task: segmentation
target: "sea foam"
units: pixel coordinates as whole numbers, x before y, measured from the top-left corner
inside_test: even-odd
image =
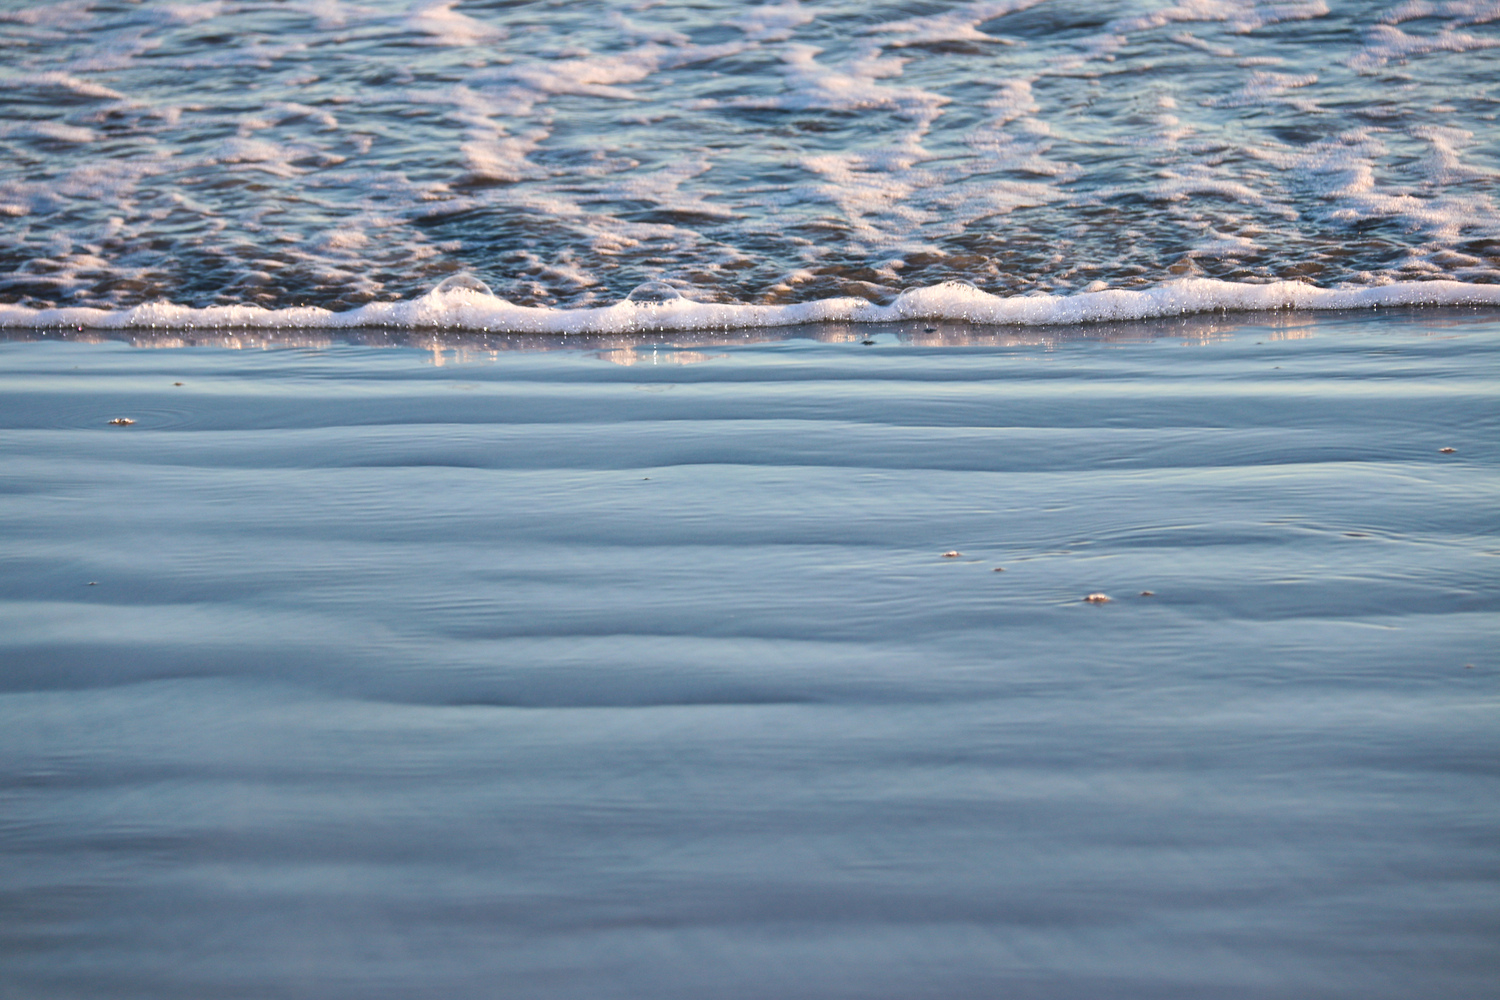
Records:
[[[600,310],[649,278],[710,301],[892,299],[902,290],[964,279],[1005,297],[1107,287],[1140,289],[1187,277],[1260,285],[1285,280],[1358,288],[1437,278],[1473,284],[1500,283],[1500,209],[1493,81],[1500,26],[1498,0],[1390,0],[1372,5],[1313,0],[1140,0],[1103,6],[1076,0],[962,0],[928,4],[718,0],[691,3],[487,4],[448,0],[291,0],[277,4],[148,0],[127,3],[0,3],[7,58],[0,75],[13,109],[0,128],[0,301],[35,310],[84,306],[112,313],[165,299],[193,306],[256,304],[282,325],[300,303],[340,312],[374,301],[410,303],[455,270],[486,269],[502,299],[543,309]],[[501,323],[546,326],[625,322],[613,313],[502,312]],[[703,321],[686,303],[648,313],[649,323]],[[430,310],[408,306],[354,321],[401,322]],[[737,311],[730,324],[787,322],[787,314]],[[863,316],[857,303],[805,309]]]
[[[1216,311],[1339,310],[1411,306],[1500,306],[1500,285],[1438,280],[1394,283],[1381,286],[1324,288],[1292,281],[1253,284],[1198,278],[1175,280],[1142,290],[1111,289],[1064,295],[997,296],[960,281],[907,290],[886,305],[854,297],[835,297],[801,303],[772,305],[699,302],[683,296],[661,282],[651,282],[610,306],[591,308],[553,308],[518,305],[494,295],[481,281],[456,275],[421,297],[405,301],[373,303],[341,313],[315,307],[268,309],[248,304],[195,308],[162,302],[116,311],[88,308],[35,309],[0,305],[0,327],[101,329],[278,328],[336,329],[379,327],[426,328],[559,335],[779,327],[822,322],[875,323],[909,320],[960,320],[979,324],[1036,326],[1147,319]]]

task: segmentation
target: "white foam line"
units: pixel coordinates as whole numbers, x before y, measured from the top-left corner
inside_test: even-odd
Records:
[[[1340,310],[1403,306],[1500,306],[1500,284],[1471,284],[1446,280],[1395,283],[1383,286],[1327,289],[1290,281],[1250,285],[1213,279],[1181,279],[1142,290],[1109,290],[1074,294],[997,297],[959,281],[909,290],[884,307],[852,296],[788,305],[714,304],[678,298],[656,303],[624,301],[600,308],[560,309],[521,306],[471,289],[435,290],[414,300],[373,304],[340,313],[313,307],[270,310],[255,306],[222,306],[198,309],[165,303],[148,304],[117,312],[90,308],[35,309],[0,305],[0,326],[16,328],[167,329],[210,328],[439,328],[511,333],[607,334],[789,326],[817,322],[873,323],[906,320],[958,320],[997,325],[1063,325],[1156,318],[1214,311]]]

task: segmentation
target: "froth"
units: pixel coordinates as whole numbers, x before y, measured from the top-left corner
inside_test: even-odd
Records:
[[[1500,281],[1491,49],[1500,44],[1500,0],[1405,0],[1384,8],[1313,0],[1139,0],[1106,6],[1061,0],[981,0],[935,4],[822,0],[494,4],[448,0],[288,0],[282,4],[66,1],[1,12],[9,62],[0,76],[15,108],[0,137],[0,300],[30,307],[87,306],[114,312],[163,297],[193,307],[315,305],[332,310],[410,300],[458,269],[497,271],[496,291],[519,306],[601,307],[647,279],[666,280],[700,300],[778,305],[851,295],[888,302],[902,289],[964,278],[1000,295],[1110,287],[1142,291],[1175,275],[1257,284],[1301,277],[1323,286],[1438,277]]]
[[[1477,285],[1437,280],[1354,288],[1320,288],[1299,282],[1248,284],[1198,278],[1174,281],[1144,290],[1108,289],[1068,295],[995,296],[961,281],[908,290],[886,305],[846,296],[779,306],[693,301],[660,282],[649,283],[621,302],[598,308],[554,309],[517,305],[495,296],[479,280],[459,275],[413,301],[373,304],[343,312],[307,307],[271,310],[253,306],[228,306],[197,309],[162,302],[119,311],[77,308],[39,310],[0,305],[0,327],[103,329],[274,328],[334,329],[380,327],[423,328],[560,335],[639,333],[790,326],[822,322],[876,323],[906,320],[957,320],[986,325],[1048,326],[1148,319],[1217,311],[1334,310],[1437,305],[1500,306],[1500,285]]]

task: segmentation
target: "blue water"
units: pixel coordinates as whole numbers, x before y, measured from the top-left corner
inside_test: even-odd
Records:
[[[1500,983],[1499,726],[1500,327],[1491,314],[1429,310],[1402,315],[1279,315],[1016,332],[913,325],[660,340],[312,333],[70,344],[42,336],[0,344],[0,990],[8,998],[339,997],[736,998],[1490,998]]]
[[[0,3],[0,214],[0,305],[123,307],[149,302],[344,307],[419,295],[453,272],[471,272],[515,304],[575,307],[611,303],[645,280],[664,280],[699,300],[784,304],[847,294],[884,302],[901,290],[961,278],[997,295],[1148,287],[1177,276],[1361,285],[1440,278],[1492,284],[1500,277],[1500,213],[1497,209],[1500,9],[1485,0],[1387,3],[1225,0],[999,0],[995,2],[658,3],[544,2],[13,2]]]
[[[1189,0],[784,3],[0,0],[0,1000],[284,998],[1259,1000],[1490,1000],[1500,994],[1500,206],[1500,3]]]

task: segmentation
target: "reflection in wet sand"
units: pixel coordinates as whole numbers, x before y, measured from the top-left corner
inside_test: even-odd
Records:
[[[643,365],[676,365],[680,366],[700,364],[726,356],[721,354],[709,354],[698,351],[676,349],[670,345],[658,345],[652,344],[609,349],[597,352],[594,356],[611,363],[628,367]]]
[[[563,335],[359,328],[335,330],[298,328],[225,331],[60,328],[54,329],[0,328],[0,341],[24,342],[123,343],[146,349],[216,348],[234,350],[327,349],[340,345],[428,350],[435,366],[492,362],[501,352],[582,351],[617,365],[693,365],[714,359],[711,349],[797,341],[858,344],[880,343],[922,348],[974,347],[1049,348],[1072,342],[1131,343],[1170,339],[1203,346],[1228,340],[1249,330],[1270,341],[1305,340],[1315,333],[1394,320],[1415,322],[1428,332],[1449,331],[1493,320],[1494,310],[1474,307],[1333,311],[1293,311],[1191,314],[1178,317],[1054,326],[991,326],[956,320],[858,324],[838,322],[772,328],[676,333],[668,340],[659,333],[591,335]]]
[[[498,359],[498,352],[492,349],[475,347],[467,344],[454,345],[431,339],[425,346],[431,355],[429,361],[434,367],[461,366],[482,363],[492,363]],[[307,347],[313,345],[297,345]]]

